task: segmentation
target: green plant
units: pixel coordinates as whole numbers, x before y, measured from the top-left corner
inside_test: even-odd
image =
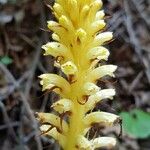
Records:
[[[103,3],[99,0],[57,0],[52,8],[58,22],[52,21],[48,21],[48,28],[54,32],[52,37],[55,42],[50,42],[42,46],[45,51],[44,55],[52,55],[55,59],[55,66],[61,69],[65,76],[65,77],[54,74],[44,74],[40,76],[41,82],[40,82],[43,87],[43,91],[50,90],[55,92],[60,95],[60,99],[52,105],[54,112],[52,113],[37,113],[37,117],[42,125],[40,128],[44,135],[50,136],[57,140],[64,150],[73,150],[77,149],[81,150],[93,150],[100,147],[112,147],[116,144],[116,140],[112,137],[100,137],[90,140],[85,137],[94,124],[107,127],[111,126],[120,119],[118,116],[110,113],[100,111],[92,112],[96,104],[102,100],[108,98],[112,99],[115,94],[115,89],[102,89],[96,85],[98,79],[107,76],[114,77],[114,71],[118,68],[113,65],[107,65],[97,64],[102,60],[108,60],[109,52],[103,45],[113,38],[112,32],[102,32],[106,25],[104,18],[105,14],[101,8]]]
[[[150,113],[147,113],[139,109],[135,109],[130,112],[123,112],[119,115],[122,117],[123,121],[123,127],[126,133],[136,138],[146,138],[150,136]]]
[[[0,63],[5,64],[3,65],[8,65],[12,63],[14,61],[8,56],[4,56],[0,58]]]

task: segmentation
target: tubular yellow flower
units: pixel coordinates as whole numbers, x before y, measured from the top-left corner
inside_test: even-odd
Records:
[[[52,9],[57,20],[58,21],[48,21],[48,28],[53,32],[52,37],[55,42],[49,42],[41,47],[45,50],[44,55],[52,55],[55,59],[55,66],[59,67],[61,71],[66,75],[64,77],[54,74],[44,74],[40,76],[41,82],[40,82],[44,90],[51,90],[60,95],[60,99],[51,106],[55,113],[37,113],[37,117],[41,124],[40,128],[43,135],[50,136],[57,140],[64,150],[93,150],[102,147],[112,148],[116,144],[116,140],[111,137],[100,137],[90,140],[86,136],[86,134],[95,123],[103,126],[108,127],[119,121],[119,116],[110,113],[98,111],[96,112],[92,112],[97,103],[106,98],[112,99],[115,94],[115,89],[102,89],[96,85],[97,80],[106,76],[114,77],[114,73],[118,67],[114,65],[97,65],[100,60],[107,60],[109,56],[109,50],[103,46],[113,38],[112,32],[102,32],[106,24],[104,20],[105,15],[103,10],[101,10],[102,4],[102,0],[56,0]],[[64,120],[62,116],[67,115]]]

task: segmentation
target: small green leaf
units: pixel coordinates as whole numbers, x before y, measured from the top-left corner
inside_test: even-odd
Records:
[[[122,117],[123,121],[123,127],[124,131],[130,135],[135,137],[138,138],[146,138],[150,136],[150,114],[143,111],[139,109],[135,109],[130,112],[123,112],[119,115]]]
[[[8,65],[12,63],[13,61],[10,57],[6,56],[5,56],[0,59],[0,63],[5,64],[3,65]]]

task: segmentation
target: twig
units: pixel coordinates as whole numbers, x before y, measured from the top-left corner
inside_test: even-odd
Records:
[[[49,96],[50,95],[45,95],[43,101],[42,106],[41,104],[40,112],[44,112],[46,106]]]
[[[16,122],[18,121],[14,122],[9,122],[9,125],[12,127],[18,127],[20,124],[20,122]],[[8,128],[9,127],[5,124],[6,125],[0,125],[0,130],[3,130]],[[0,103],[1,103],[1,102],[0,101]]]
[[[140,44],[138,43],[140,43],[135,34],[134,29],[132,23],[133,18],[131,14],[131,11],[129,7],[129,0],[124,0],[124,5],[126,16],[125,23],[127,27],[128,32],[130,39],[131,43],[134,45],[135,51],[137,54],[139,60],[145,69],[145,72],[147,76],[149,82],[150,84],[148,73],[147,75],[147,70],[150,70],[150,67],[145,64],[145,61],[143,61],[142,51],[141,53],[142,48]]]
[[[135,78],[132,82],[128,89],[128,90],[131,94],[132,92],[139,82],[143,75],[143,74],[142,70]]]
[[[40,39],[39,42],[38,46],[36,50],[36,53],[34,57],[35,58],[32,63],[32,66],[30,70],[31,70],[31,72],[27,81],[25,91],[25,95],[28,100],[29,96],[29,93],[32,86],[32,81],[34,77],[35,71],[40,57],[41,51],[41,49],[42,43]]]
[[[139,60],[141,60],[142,61],[141,57],[142,59],[141,47],[135,34],[132,24],[132,18],[133,20],[130,9],[128,5],[129,1],[128,0],[124,0],[124,5],[126,16],[125,21],[125,25],[126,23],[127,28],[131,43],[133,43],[135,48],[135,50],[139,58]]]
[[[20,88],[19,87],[22,83],[22,81],[23,83],[25,79],[29,76],[30,72],[28,71],[24,73],[21,78],[16,81],[16,87],[15,85],[7,86],[8,90],[9,89],[5,94],[6,95],[2,95],[2,93],[0,93],[0,101],[4,100],[5,99],[11,94],[15,91],[16,88]]]
[[[131,0],[133,4],[136,8],[139,13],[139,14],[141,17],[145,22],[146,23],[148,28],[150,27],[150,21],[149,16],[146,16],[146,15],[143,11],[140,4],[139,4],[137,0],[135,1],[136,0]]]
[[[2,111],[5,123],[8,128],[10,132],[13,137],[14,140],[18,139],[17,138],[15,132],[13,128],[10,124],[10,120],[8,116],[7,112],[3,103],[0,101],[0,107]]]
[[[41,141],[39,136],[39,132],[35,118],[28,102],[25,96],[21,90],[17,86],[17,83],[15,79],[8,69],[2,64],[0,64],[0,68],[5,74],[13,84],[17,87],[17,90],[18,90],[22,101],[27,112],[27,113],[31,120],[31,124],[33,127],[35,131],[35,137],[37,144],[37,150],[42,150],[42,146]]]

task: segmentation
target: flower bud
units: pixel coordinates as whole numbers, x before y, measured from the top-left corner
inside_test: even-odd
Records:
[[[94,94],[100,90],[100,88],[96,85],[93,83],[87,82],[86,84],[85,82],[83,89],[84,87],[84,91],[86,95],[90,95]]]
[[[61,114],[67,112],[72,112],[73,106],[73,104],[71,100],[67,99],[62,99],[54,103],[51,107],[53,107],[53,109]]]
[[[102,11],[98,11],[96,14],[96,16],[95,20],[100,20],[104,18],[105,14],[103,10],[100,10]]]
[[[77,67],[76,66],[73,62],[69,61],[65,63],[66,64],[61,65],[61,70],[67,75],[74,75],[77,71]]]
[[[111,40],[112,40],[113,36],[112,32],[103,32],[105,33],[101,33],[96,36],[94,40],[94,46],[102,45],[106,43],[104,42],[107,42]]]

